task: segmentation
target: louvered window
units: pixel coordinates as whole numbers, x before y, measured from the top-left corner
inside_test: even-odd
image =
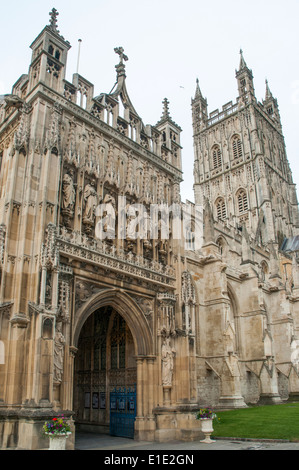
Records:
[[[239,158],[243,156],[242,144],[239,136],[235,136],[233,139],[232,145],[233,149],[233,153],[234,159]]]
[[[217,215],[218,219],[224,220],[226,217],[226,207],[225,203],[223,199],[218,199],[217,203],[216,201],[216,205]]]
[[[239,214],[241,214],[248,211],[248,201],[246,192],[243,190],[242,190],[238,193],[237,200],[238,204]]]
[[[221,151],[219,146],[215,146],[213,149],[212,153],[213,157],[213,167],[214,169],[220,167],[222,164],[222,160]]]

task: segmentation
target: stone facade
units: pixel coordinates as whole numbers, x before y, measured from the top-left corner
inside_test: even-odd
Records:
[[[192,103],[195,157],[194,176],[195,204],[182,204],[180,194],[182,175],[180,128],[171,118],[167,98],[163,102],[162,116],[155,126],[145,125],[131,102],[126,86],[125,63],[128,59],[121,47],[114,49],[120,60],[116,68],[116,82],[111,92],[94,97],[94,85],[76,73],[71,84],[64,78],[70,45],[57,30],[57,11],[52,9],[50,22],[32,43],[32,58],[28,74],[22,76],[0,103],[0,253],[1,273],[0,298],[0,447],[5,448],[36,449],[46,447],[41,435],[41,424],[48,418],[63,411],[74,427],[109,433],[110,392],[116,387],[136,387],[137,411],[135,422],[135,438],[141,440],[198,439],[201,435],[193,413],[202,405],[223,408],[245,407],[251,403],[276,403],[298,397],[299,274],[296,251],[281,251],[282,241],[297,239],[299,223],[296,193],[286,155],[277,102],[267,86],[265,102],[259,104],[254,96],[253,77],[242,56],[237,76],[239,96],[236,106],[230,103],[208,117],[207,106],[198,85]],[[164,232],[166,222],[161,215],[162,207],[172,207],[169,237]],[[202,229],[203,243],[197,246],[192,236]],[[158,207],[160,216],[148,218],[152,207]],[[73,448],[74,433],[67,446]],[[183,214],[192,212],[189,220]],[[198,208],[202,218],[196,216]]]

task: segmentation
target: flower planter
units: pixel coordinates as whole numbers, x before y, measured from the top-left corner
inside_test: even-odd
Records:
[[[211,440],[210,436],[213,432],[214,431],[213,426],[213,419],[206,418],[202,418],[200,419],[201,425],[201,430],[204,434],[205,435],[205,439],[200,441],[202,443],[211,444],[209,443],[213,443],[216,441]]]
[[[64,434],[54,434],[46,433],[49,437],[49,450],[65,450],[66,446],[66,440],[71,434],[71,432],[68,432]]]
[[[71,434],[71,429],[69,423],[67,423],[66,419],[63,414],[56,417],[52,418],[52,420],[44,423],[43,428],[44,435],[49,436],[49,450],[65,450],[66,446],[66,440]]]

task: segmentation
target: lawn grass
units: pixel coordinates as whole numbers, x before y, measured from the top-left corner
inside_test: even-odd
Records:
[[[288,403],[283,405],[256,406],[243,409],[232,410],[217,412],[217,418],[213,422],[214,431],[212,437],[219,437],[269,439],[282,439],[292,441],[299,441],[299,403]]]

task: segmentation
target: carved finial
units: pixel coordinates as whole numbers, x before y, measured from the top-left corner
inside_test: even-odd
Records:
[[[57,18],[59,15],[58,11],[54,8],[49,12],[50,18],[50,25],[52,29],[58,33],[60,33],[59,32],[57,28]]]
[[[170,117],[169,110],[169,102],[167,98],[166,97],[163,101],[163,111],[162,118],[168,118]]]
[[[115,53],[117,53],[120,57],[120,64],[118,65],[123,65],[123,60],[126,61],[128,61],[128,57],[124,54],[124,50],[123,47],[118,47],[114,49]]]
[[[128,59],[127,55],[124,54],[124,50],[123,47],[117,47],[115,48],[114,49],[115,53],[116,53],[120,56],[120,60],[119,64],[115,66],[115,67],[117,71],[117,80],[121,77],[125,77],[125,66],[124,61],[128,61]]]

